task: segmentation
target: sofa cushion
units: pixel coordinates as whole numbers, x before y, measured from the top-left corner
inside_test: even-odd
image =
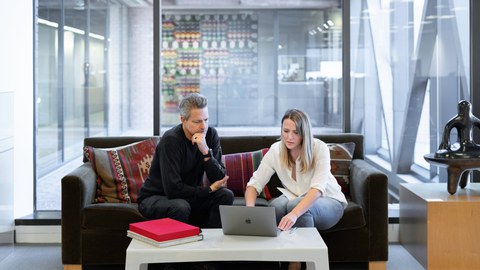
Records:
[[[328,143],[327,145],[330,151],[331,167],[331,171],[333,175],[336,179],[346,197],[349,198],[350,196],[349,186],[350,182],[350,164],[351,164],[355,147],[355,143],[351,142],[346,143]]]
[[[139,190],[148,175],[151,163],[158,139],[152,138],[143,141],[116,148],[110,148],[106,149],[87,146],[85,150],[97,176],[97,190],[95,202],[102,203],[106,202],[121,203],[136,203]]]
[[[102,203],[98,204],[91,204],[85,207],[82,213],[83,217],[81,225],[83,229],[94,229],[127,230],[130,223],[132,223],[147,220],[140,213],[138,210],[138,205],[135,203],[126,204],[114,203]]]
[[[361,228],[366,226],[365,214],[364,211],[360,205],[348,199],[348,205],[344,211],[344,215],[336,225],[329,229],[321,232],[332,232],[339,231],[356,229]]]
[[[226,168],[226,172],[229,177],[227,184],[228,188],[233,192],[235,196],[239,197],[243,197],[246,187],[246,185],[252,176],[254,172],[258,167],[263,157],[267,152],[269,148],[265,148],[256,151],[248,152],[230,154],[222,155],[222,160]],[[259,196],[268,200],[272,198],[268,189],[268,186],[267,185]]]

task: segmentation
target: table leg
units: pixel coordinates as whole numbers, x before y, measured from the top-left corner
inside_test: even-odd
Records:
[[[307,261],[306,264],[306,269],[309,270],[329,270],[329,263],[322,262],[321,260],[317,260],[315,261]]]
[[[146,263],[141,263],[129,261],[127,260],[126,264],[125,265],[125,270],[148,270],[148,264]]]

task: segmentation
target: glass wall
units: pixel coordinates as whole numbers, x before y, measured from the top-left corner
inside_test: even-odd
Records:
[[[203,93],[209,100],[209,124],[218,128],[221,135],[262,133],[263,134],[279,134],[280,119],[288,108],[299,108],[308,112],[317,131],[322,132],[338,132],[343,130],[342,38],[342,13],[339,0],[303,7],[301,2],[275,3],[264,4],[212,1],[199,7],[193,5],[193,1],[181,1],[172,5],[165,1],[162,7],[162,20],[161,49],[162,53],[161,116],[162,132],[179,123],[178,103],[184,95],[193,92]]]
[[[436,151],[440,143],[444,125],[457,114],[457,105],[460,100],[470,100],[470,52],[469,0],[380,1],[374,0],[350,1],[351,53],[351,81],[352,131],[365,134],[365,147],[369,159],[389,175],[390,190],[393,199],[398,197],[398,183],[419,181],[446,182],[445,170],[425,163],[423,156]],[[453,142],[457,140],[455,129],[452,133]]]
[[[15,96],[13,91],[6,91],[7,87],[3,82],[0,85],[0,112],[2,116],[0,119],[0,161],[2,165],[0,172],[0,263],[12,253],[14,249],[14,236],[15,232],[14,215],[14,149],[15,151],[14,144],[14,102]]]
[[[36,60],[36,210],[60,210],[60,179],[82,162],[83,138],[91,136],[148,135],[164,131],[180,122],[177,109],[178,102],[186,93],[199,92],[209,97],[210,124],[217,127],[221,135],[262,134],[279,134],[280,119],[286,109],[296,107],[309,112],[317,132],[341,132],[343,128],[342,47],[342,32],[341,1],[240,1],[161,1],[161,32],[160,51],[161,80],[159,108],[159,115],[154,115],[154,30],[153,6],[160,2],[148,0],[133,1],[99,0],[94,1],[54,0],[38,0]],[[161,131],[155,131],[152,125],[161,122]]]
[[[262,134],[278,134],[280,117],[287,108],[295,107],[306,110],[310,114],[316,132],[343,132],[344,119],[350,119],[351,131],[364,134],[367,159],[388,174],[392,201],[398,197],[398,183],[421,181],[441,182],[447,180],[445,171],[424,161],[423,155],[437,151],[445,123],[457,113],[457,102],[470,99],[470,49],[469,0],[426,0],[412,1],[374,0],[344,1],[349,5],[350,15],[350,115],[344,116],[342,72],[342,1],[216,1],[200,2],[195,0],[161,1],[161,36],[158,50],[162,53],[160,61],[154,59],[153,18],[155,1],[108,1],[38,0],[36,43],[36,210],[60,210],[60,180],[63,175],[81,163],[82,141],[85,136],[114,135],[145,135],[154,134],[153,123],[160,122],[160,134],[179,122],[177,103],[186,93],[199,92],[209,97],[210,124],[217,127],[221,135]],[[160,66],[160,88],[154,90],[154,62]],[[154,91],[160,92],[159,115],[154,115]],[[454,129],[451,138],[457,136]]]
[[[60,178],[82,162],[83,138],[92,136],[119,135],[153,135],[153,12],[152,3],[139,1],[133,2],[100,0],[96,1],[50,0],[38,0],[36,58],[36,132],[36,210],[60,210]]]

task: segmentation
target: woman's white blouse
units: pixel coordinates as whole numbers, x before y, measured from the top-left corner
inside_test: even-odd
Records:
[[[272,175],[276,172],[283,186],[291,192],[298,196],[304,195],[312,188],[318,189],[323,196],[335,199],[342,203],[344,208],[348,205],[340,186],[331,172],[330,163],[330,153],[327,145],[319,139],[314,139],[314,156],[315,164],[314,168],[306,172],[300,172],[300,166],[296,166],[296,182],[292,177],[292,172],[291,168],[283,166],[280,160],[280,152],[281,142],[280,141],[273,144],[263,158],[259,166],[247,184],[247,186],[252,186],[256,189],[257,193],[261,192],[270,179]],[[298,158],[296,164],[300,164]]]

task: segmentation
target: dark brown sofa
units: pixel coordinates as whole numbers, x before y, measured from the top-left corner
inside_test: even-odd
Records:
[[[96,175],[89,162],[85,160],[84,164],[62,178],[62,261],[66,269],[82,268],[79,265],[125,264],[126,248],[131,240],[125,235],[130,223],[146,220],[138,211],[136,204],[105,203],[101,204],[92,204],[96,190]],[[327,231],[319,231],[328,247],[330,262],[363,262],[368,263],[370,269],[386,269],[386,262],[388,258],[388,241],[387,176],[364,161],[363,135],[357,134],[326,134],[314,136],[328,143],[337,143],[354,142],[356,146],[350,171],[350,196],[349,203],[344,215],[337,225]],[[222,149],[224,154],[253,151],[268,147],[277,140],[278,136],[235,136],[221,138]],[[84,145],[101,148],[108,148],[120,146],[146,139],[151,137],[93,137],[84,139]],[[275,196],[275,186],[280,186],[278,179],[274,176],[268,185]],[[237,203],[242,203],[242,198],[238,198]]]

